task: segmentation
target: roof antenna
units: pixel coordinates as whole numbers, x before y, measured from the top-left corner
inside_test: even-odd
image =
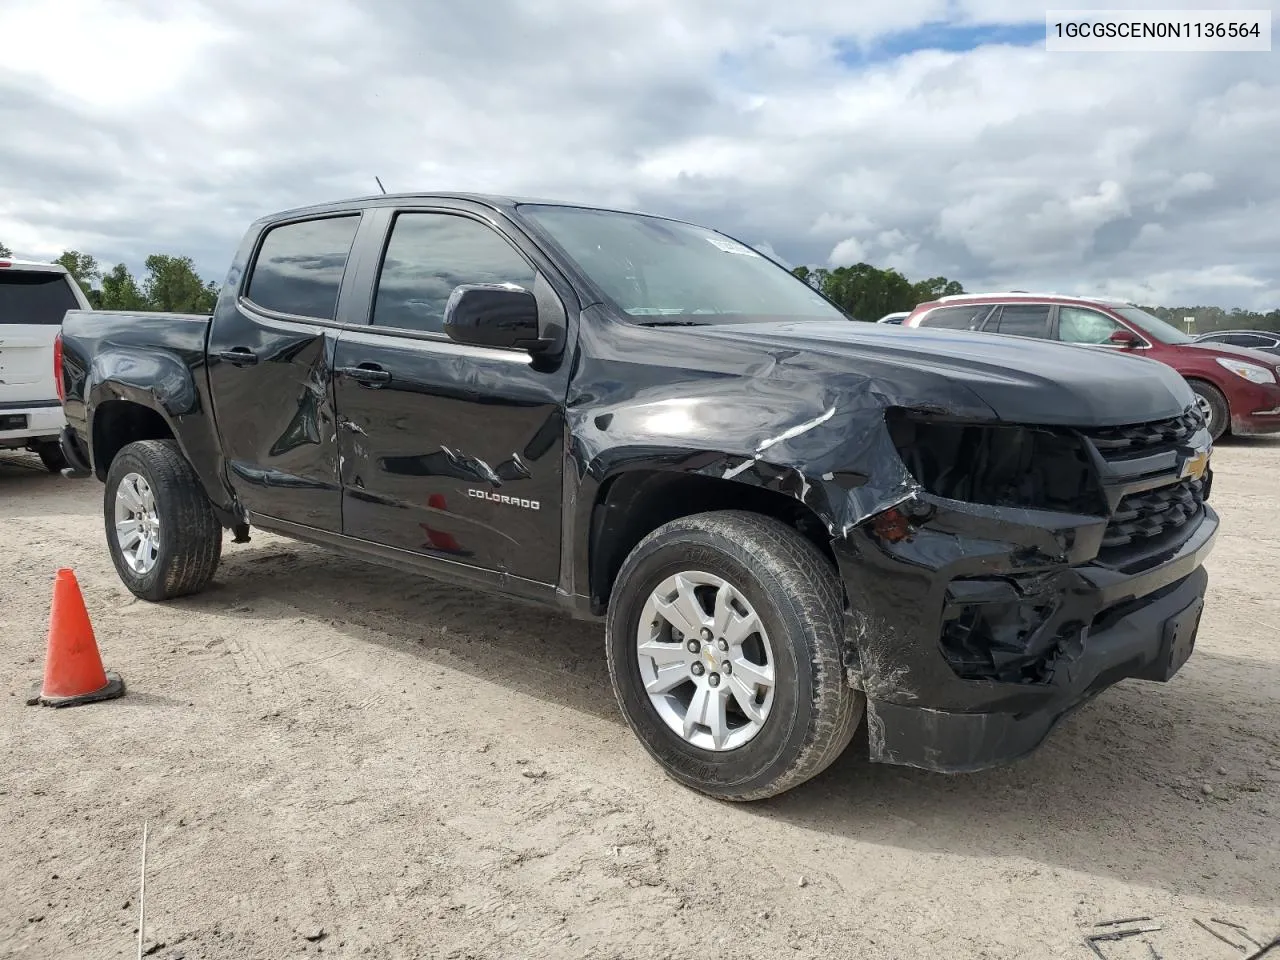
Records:
[[[375,181],[377,182],[380,189],[383,195],[386,195],[387,192],[380,179],[380,178],[375,175]]]

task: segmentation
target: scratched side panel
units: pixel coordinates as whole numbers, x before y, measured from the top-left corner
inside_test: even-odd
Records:
[[[339,370],[373,362],[391,375],[389,383],[369,387],[342,373],[335,381],[342,460],[345,534],[362,539],[544,582],[552,582],[559,567],[563,422],[560,405],[565,371],[537,371],[528,354],[468,347],[453,342],[344,330],[336,350]]]

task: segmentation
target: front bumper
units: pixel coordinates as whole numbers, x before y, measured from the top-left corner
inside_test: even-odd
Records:
[[[943,772],[971,772],[1011,761],[1034,750],[1064,715],[1123,678],[1168,681],[1191,653],[1208,577],[1202,565],[1216,538],[1219,518],[1206,504],[1201,522],[1183,542],[1124,570],[1080,558],[1075,546],[1089,539],[1067,516],[938,502],[929,520],[913,526],[906,539],[887,540],[866,524],[835,545],[848,597],[846,661],[850,684],[865,691],[871,760]],[[994,596],[1024,619],[1003,633],[1005,642],[984,667],[964,659],[973,646],[947,645],[958,593],[987,603]]]
[[[1274,384],[1262,385],[1243,380],[1243,384],[1233,384],[1234,389],[1227,395],[1231,413],[1231,432],[1236,435],[1256,435],[1280,432],[1280,385]]]

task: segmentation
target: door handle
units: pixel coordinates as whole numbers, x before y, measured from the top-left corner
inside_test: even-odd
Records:
[[[335,372],[339,374],[348,376],[365,386],[376,387],[390,382],[392,378],[391,373],[383,369],[375,363],[363,363],[353,367],[338,367]]]
[[[259,359],[258,355],[246,347],[236,347],[229,350],[221,351],[216,354],[219,359],[237,366],[255,365]]]

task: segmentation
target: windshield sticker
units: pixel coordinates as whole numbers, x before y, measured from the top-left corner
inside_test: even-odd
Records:
[[[756,257],[760,256],[758,253],[750,248],[724,238],[716,237],[706,237],[707,241],[722,251],[728,253]]]

